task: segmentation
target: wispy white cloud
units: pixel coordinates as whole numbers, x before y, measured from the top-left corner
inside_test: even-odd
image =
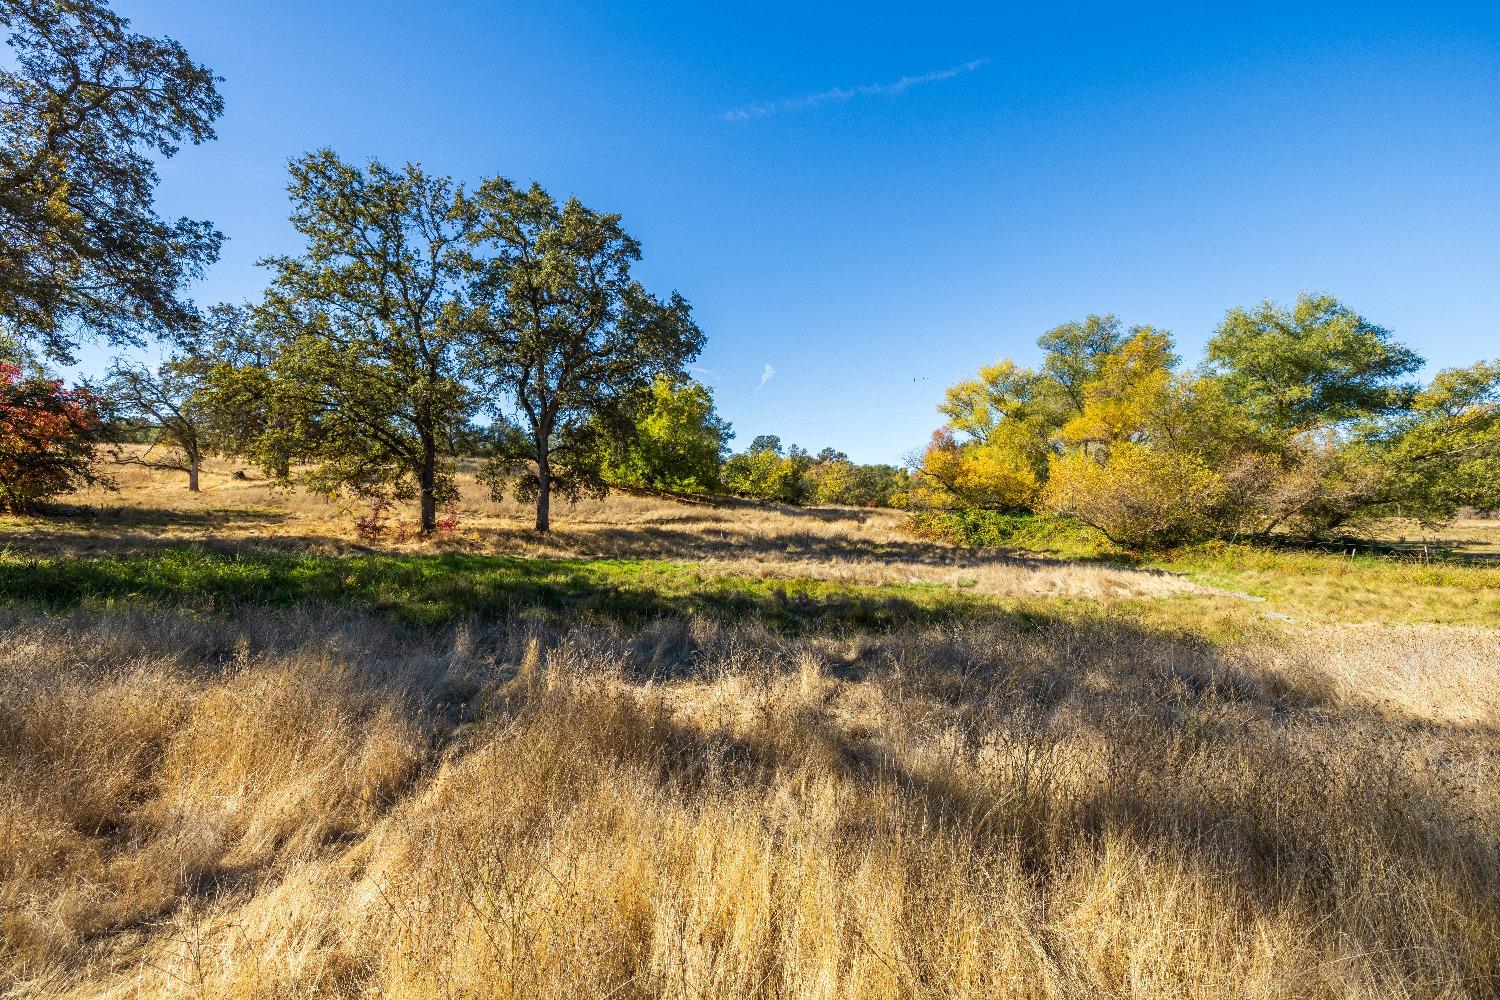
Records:
[[[776,375],[776,370],[770,363],[765,364],[758,383],[754,391],[757,392]]]
[[[943,81],[974,71],[988,63],[989,59],[976,59],[953,67],[924,74],[904,76],[892,82],[833,88],[784,100],[751,104],[725,113],[723,119],[733,122],[741,122],[764,117],[778,113],[804,110],[828,103],[843,102],[859,97],[898,95],[916,86]]]

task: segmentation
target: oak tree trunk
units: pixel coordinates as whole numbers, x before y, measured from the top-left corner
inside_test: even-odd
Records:
[[[435,442],[423,440],[422,464],[419,473],[420,507],[421,526],[420,532],[424,537],[435,532],[437,525],[435,495],[436,465],[436,451]]]
[[[544,453],[538,455],[536,517],[535,527],[538,532],[547,532],[550,527],[550,499],[551,479],[549,457]]]

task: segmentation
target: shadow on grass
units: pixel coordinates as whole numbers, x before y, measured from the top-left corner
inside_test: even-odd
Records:
[[[1485,547],[1485,543],[1453,539],[1433,541],[1392,541],[1349,536],[1322,539],[1275,538],[1263,543],[1270,549],[1298,553],[1315,553],[1346,557],[1374,557],[1397,563],[1417,565],[1447,565],[1489,567],[1500,565],[1500,551]]]
[[[1115,626],[1077,634],[1056,622],[1053,630],[1007,637],[1005,627],[989,630],[988,657],[976,642],[964,681],[971,700],[992,710],[950,715],[957,737],[1021,753],[1014,782],[917,762],[879,734],[863,740],[822,711],[791,713],[730,733],[652,716],[632,723],[563,697],[521,708],[552,717],[557,738],[578,741],[577,759],[619,757],[653,775],[665,795],[692,798],[700,787],[724,780],[758,798],[773,799],[811,759],[851,791],[846,802],[901,802],[871,822],[911,843],[957,832],[973,850],[964,857],[980,882],[987,867],[1018,864],[1042,888],[1103,843],[1124,841],[1167,871],[1202,872],[1257,917],[1306,908],[1332,948],[1342,938],[1390,952],[1408,974],[1431,973],[1421,954],[1466,947],[1465,928],[1441,920],[1415,925],[1421,907],[1392,904],[1372,922],[1370,910],[1347,907],[1342,894],[1359,879],[1407,865],[1424,866],[1476,921],[1500,920],[1492,830],[1470,815],[1467,798],[1431,759],[1434,746],[1473,762],[1486,759],[1486,734],[1455,729],[1434,743],[1429,732],[1388,729],[1365,710],[1278,691],[1193,643]],[[1099,733],[1099,778],[1080,790],[1051,748],[1088,732]],[[871,678],[880,686],[931,695],[934,677],[899,661],[915,650],[893,636],[894,662]],[[1470,952],[1468,973],[1490,988],[1500,984],[1500,972]],[[1142,663],[1122,663],[1112,648],[1128,648],[1146,639]],[[1072,645],[1079,639],[1113,641],[1087,652]],[[1016,659],[1035,646],[1048,647],[1028,663]],[[850,833],[856,842],[870,833],[863,825]]]
[[[284,522],[289,516],[286,512],[248,507],[212,507],[199,510],[188,510],[135,506],[52,505],[45,511],[47,518],[65,524],[93,530],[110,527],[167,529],[172,528],[211,528],[242,524],[272,524]]]
[[[1405,730],[1316,690],[1279,688],[1208,645],[1115,622],[1076,623],[1038,614],[1035,628],[1016,628],[1013,620],[882,636],[864,646],[852,668],[891,701],[890,731],[848,725],[824,703],[791,704],[741,728],[704,727],[613,695],[606,686],[568,683],[572,648],[627,664],[627,673],[643,681],[697,662],[704,678],[730,667],[745,677],[746,697],[773,700],[810,646],[751,628],[700,628],[665,620],[633,639],[611,629],[550,630],[507,618],[465,633],[467,652],[455,668],[450,636],[408,638],[424,671],[387,668],[400,628],[355,614],[342,624],[349,644],[342,653],[418,725],[429,725],[461,681],[467,700],[508,724],[492,728],[496,739],[542,727],[561,760],[618,762],[650,776],[662,797],[691,807],[726,784],[754,801],[780,802],[812,761],[844,790],[858,822],[835,844],[856,850],[872,835],[958,847],[976,884],[1017,864],[1043,893],[1109,844],[1123,841],[1165,871],[1201,872],[1252,918],[1306,909],[1330,946],[1381,952],[1407,978],[1455,976],[1489,996],[1500,977],[1471,944],[1499,920],[1494,832],[1466,814],[1468,792],[1447,790],[1444,771],[1478,772],[1492,754],[1493,734]],[[102,602],[194,608],[194,593],[212,609],[259,605],[340,604],[380,609],[380,601],[424,598],[452,618],[528,604],[622,616],[715,612],[797,626],[838,623],[824,605],[797,606],[798,595],[740,589],[691,606],[692,568],[466,556],[322,559],[178,549],[153,558],[34,561],[0,559],[0,601],[66,608]],[[1346,908],[1341,892],[1378,872],[1414,869],[1436,881],[1468,923],[1425,916],[1398,891],[1380,892],[1388,911]],[[903,753],[902,727],[915,734],[933,703],[963,746],[999,748],[994,769],[949,767],[950,754]],[[218,868],[181,890],[180,899],[209,897],[245,875]],[[253,630],[294,646],[339,624],[310,619],[295,629]],[[1086,784],[1071,769],[1078,746],[1098,748]],[[544,652],[529,679],[512,667],[538,639]],[[228,647],[243,624],[229,618],[204,632]],[[499,814],[494,836],[504,836],[512,816]],[[1461,956],[1435,968],[1424,955]],[[879,815],[860,815],[860,802],[882,806]],[[398,602],[395,617],[424,619]],[[924,890],[918,868],[910,888]]]
[[[814,520],[827,523],[850,522],[863,524],[878,510],[889,510],[893,508],[867,508],[800,506],[726,495],[686,494],[669,491],[615,486],[611,489],[625,495],[674,501],[689,507],[699,507],[725,510],[768,511],[795,519]]]
[[[831,531],[827,526],[863,526],[876,511],[851,508],[798,508],[733,498],[713,498],[661,522],[621,524],[563,520],[549,535],[539,535],[528,527],[483,525],[456,539],[433,543],[438,547],[495,552],[538,552],[564,559],[700,560],[869,563],[887,566],[954,570],[1020,567],[1033,570],[1091,564],[1151,574],[1173,575],[1117,553],[1050,553],[1029,549],[1023,544],[996,547],[958,546],[915,536],[867,535],[854,531]],[[128,507],[96,508],[55,508],[47,520],[0,533],[0,546],[35,557],[115,554],[136,556],[193,544],[218,551],[366,554],[389,550],[341,536],[297,533],[294,514],[250,507],[192,511]],[[773,512],[783,519],[749,526],[723,519],[718,509]]]
[[[693,565],[634,560],[545,559],[454,553],[435,555],[377,554],[332,556],[290,552],[238,551],[198,546],[174,546],[132,555],[109,554],[89,558],[0,555],[0,603],[60,610],[81,607],[159,606],[217,614],[253,607],[288,607],[301,604],[354,607],[410,624],[429,626],[464,620],[498,620],[536,609],[563,620],[595,616],[631,624],[659,618],[704,615],[722,620],[754,620],[786,632],[836,625],[878,629],[940,622],[1000,610],[992,601],[936,585],[853,587],[819,581],[738,578],[702,574]]]
[[[1118,554],[1057,555],[1028,550],[1020,546],[1005,548],[962,547],[916,538],[876,538],[829,534],[811,530],[756,531],[730,527],[710,519],[679,518],[668,524],[563,526],[550,539],[576,555],[595,558],[682,559],[773,559],[778,561],[867,562],[896,566],[966,569],[1012,566],[1039,568],[1088,564],[1153,573],[1160,571],[1139,568],[1139,560]],[[818,521],[821,514],[848,514],[852,512],[803,510],[802,516]],[[522,529],[507,533],[508,540],[517,542],[534,538]]]

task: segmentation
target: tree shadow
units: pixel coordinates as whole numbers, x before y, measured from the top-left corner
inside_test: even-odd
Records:
[[[273,524],[287,521],[290,515],[284,511],[244,507],[212,507],[196,510],[128,505],[103,505],[59,504],[50,506],[45,512],[49,520],[68,526],[77,526],[91,530],[107,530],[113,528],[212,528],[248,524]]]
[[[1354,536],[1315,539],[1273,538],[1264,543],[1273,548],[1295,552],[1314,552],[1348,557],[1353,556],[1376,557],[1399,563],[1418,565],[1449,565],[1489,567],[1500,563],[1500,551],[1491,543],[1460,539],[1443,539],[1434,541],[1386,540]]]
[[[1171,575],[1158,570],[1138,568],[1117,557],[1078,558],[1051,556],[1017,548],[969,549],[915,539],[851,537],[804,530],[757,531],[708,520],[676,519],[670,524],[564,526],[546,542],[571,555],[594,558],[709,559],[736,560],[770,558],[786,561],[867,562],[930,568],[977,569],[988,567],[1052,567],[1097,565],[1157,576]],[[537,541],[536,536],[520,530],[495,534],[509,542]]]
[[[631,524],[562,519],[548,535],[520,525],[478,523],[455,536],[422,543],[424,552],[460,551],[473,553],[542,555],[561,558],[851,563],[950,571],[1020,568],[1031,570],[1093,564],[1158,577],[1173,576],[1161,570],[1136,567],[1116,557],[1063,558],[1019,549],[968,549],[886,532],[868,534],[838,529],[868,524],[880,511],[858,508],[801,508],[733,498],[715,498],[709,504],[681,507],[670,515]],[[54,507],[47,522],[0,531],[0,543],[12,551],[41,555],[151,552],[192,544],[227,552],[408,553],[410,546],[330,534],[324,524],[312,533],[297,533],[297,516],[289,511],[250,507],[185,510],[158,507],[73,505]],[[770,512],[775,516],[756,522],[755,511]]]
[[[264,554],[374,554],[377,550],[336,536],[311,534],[293,536],[270,533],[188,536],[158,533],[141,523],[109,528],[98,522],[81,522],[78,534],[56,531],[0,530],[0,551],[34,560],[69,558],[80,559],[146,557],[192,548],[218,554],[226,558]],[[214,517],[202,523],[204,528],[224,527],[224,520]],[[242,523],[248,525],[264,523],[272,520],[246,517]],[[173,521],[169,526],[190,527],[192,521]]]
[[[680,494],[664,491],[649,490],[616,486],[611,489],[624,495],[670,500],[687,508],[709,508],[723,510],[771,512],[794,519],[814,520],[826,523],[851,522],[861,524],[867,523],[879,508],[833,507],[800,506],[742,497]]]
[[[1471,813],[1466,796],[1447,783],[1440,765],[1412,766],[1412,755],[1441,746],[1449,755],[1483,761],[1496,733],[1483,727],[1443,726],[1436,742],[1363,708],[1337,704],[1313,692],[1281,692],[1184,640],[1183,670],[1158,661],[1101,686],[1101,676],[1119,661],[1101,656],[1090,668],[1047,678],[1039,668],[1020,684],[1005,682],[1017,668],[998,659],[971,677],[971,696],[987,707],[959,726],[976,746],[1033,741],[1040,746],[1086,733],[1100,742],[1101,774],[1085,793],[1040,769],[1033,785],[962,775],[940,766],[915,768],[879,737],[860,740],[831,716],[814,710],[732,732],[655,718],[619,740],[582,717],[561,727],[584,732],[597,748],[655,776],[663,794],[685,797],[716,781],[775,798],[812,759],[859,800],[902,803],[880,821],[913,842],[959,834],[974,864],[1005,869],[1017,863],[1043,894],[1084,854],[1125,842],[1168,872],[1197,873],[1258,917],[1309,908],[1332,937],[1346,935],[1402,953],[1416,939],[1462,932],[1440,921],[1414,929],[1401,917],[1369,924],[1370,913],[1345,909],[1341,892],[1383,866],[1424,865],[1476,920],[1500,920],[1495,834]],[[906,683],[889,663],[875,683]],[[869,827],[846,830],[852,848],[868,839]],[[994,681],[1004,690],[1003,704],[980,693]],[[1124,643],[1139,638],[1138,630],[1122,627],[1114,637]],[[567,713],[568,702],[549,702],[548,711]],[[1170,643],[1153,638],[1170,660]],[[1500,968],[1485,981],[1500,986]]]
[[[153,544],[139,551],[111,552],[86,558],[27,557],[0,560],[0,603],[53,609],[145,605],[221,614],[259,607],[284,608],[300,605],[353,608],[416,625],[441,626],[467,620],[502,620],[520,613],[540,613],[557,622],[596,618],[635,625],[666,617],[706,616],[725,621],[755,621],[791,633],[836,626],[882,629],[950,621],[958,617],[1000,612],[986,601],[936,587],[895,595],[876,588],[851,589],[731,578],[703,580],[669,565],[466,554],[416,555],[377,553],[331,556],[229,544]]]

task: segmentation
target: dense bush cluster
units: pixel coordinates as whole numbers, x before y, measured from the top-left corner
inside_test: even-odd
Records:
[[[949,422],[934,435],[916,471],[912,505],[924,509],[1055,513],[1079,519],[1128,549],[1160,549],[1209,539],[1260,538],[1282,532],[1318,535],[1360,519],[1394,514],[1441,521],[1463,507],[1500,507],[1500,365],[1488,363],[1442,372],[1425,387],[1404,381],[1423,361],[1389,334],[1329,296],[1303,295],[1290,310],[1268,302],[1252,310],[1233,309],[1211,339],[1203,362],[1193,369],[1182,366],[1168,334],[1149,326],[1125,329],[1112,315],[1059,326],[1039,339],[1045,358],[1036,370],[1004,360],[949,389],[942,410]]]
[[[905,470],[889,465],[861,465],[853,462],[843,453],[827,447],[815,455],[795,445],[783,448],[779,438],[772,435],[763,435],[756,438],[744,453],[734,455],[724,464],[723,477],[725,487],[737,495],[792,504],[874,506],[903,506],[908,477]]]

